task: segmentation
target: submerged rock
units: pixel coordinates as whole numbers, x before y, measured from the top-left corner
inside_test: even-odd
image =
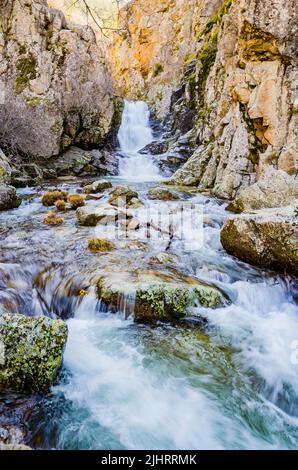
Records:
[[[28,317],[17,314],[5,314],[0,317],[0,339],[4,349],[4,362],[0,367],[0,380],[1,388],[19,391],[29,392],[41,392],[46,391],[55,383],[62,364],[64,347],[66,343],[68,331],[66,323],[60,320],[53,320],[46,317]]]
[[[287,206],[292,204],[298,197],[298,182],[286,173],[283,171],[270,168],[265,173],[263,177],[255,184],[243,190],[235,200],[229,204],[227,209],[233,212],[240,213],[244,211],[256,210],[264,208],[270,208]]]
[[[279,271],[283,271],[298,276],[298,218],[292,206],[278,209],[269,209],[257,211],[253,214],[242,214],[226,220],[221,231],[221,242],[226,251],[244,261],[263,268],[277,269]]]
[[[109,189],[113,186],[111,182],[106,180],[98,180],[100,181],[96,181],[91,184],[85,186],[84,188],[84,192],[87,194],[94,194],[99,193],[107,189]]]
[[[4,184],[0,184],[0,211],[12,209],[17,208],[19,207],[22,201],[20,197],[17,195],[16,190],[14,187]]]

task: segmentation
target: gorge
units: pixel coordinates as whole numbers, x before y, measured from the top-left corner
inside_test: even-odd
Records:
[[[298,290],[297,286],[298,246],[298,127],[297,6],[295,1],[219,0],[136,0],[123,4],[117,27],[108,38],[84,25],[72,24],[71,18],[42,0],[0,0],[1,22],[0,51],[0,193],[0,345],[4,343],[4,358],[0,364],[0,450],[13,448],[86,450],[185,449],[296,449],[298,444],[298,389],[297,372]]]

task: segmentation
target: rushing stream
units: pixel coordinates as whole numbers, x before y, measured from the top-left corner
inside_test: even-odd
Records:
[[[116,253],[97,255],[88,251],[86,240],[94,235],[95,229],[76,226],[75,212],[67,212],[63,226],[51,228],[41,222],[47,210],[41,204],[40,189],[28,188],[19,191],[25,200],[19,209],[0,213],[1,258],[0,263],[0,311],[13,311],[29,315],[44,314],[66,318],[70,327],[62,377],[58,385],[45,397],[2,396],[0,407],[10,420],[19,418],[27,431],[27,443],[37,448],[82,449],[224,449],[298,448],[298,370],[293,347],[298,338],[297,289],[294,280],[258,270],[236,260],[226,254],[220,245],[220,227],[226,215],[224,203],[206,195],[181,192],[180,196],[203,208],[203,246],[199,249],[186,249],[182,240],[174,240],[169,251],[176,261],[168,269],[175,274],[188,275],[218,286],[232,301],[230,305],[216,310],[203,309],[207,322],[204,329],[196,321],[196,312],[181,326],[159,325],[152,327],[134,324],[133,317],[120,307],[118,314],[105,311],[96,297],[90,281],[100,269],[109,269],[121,278],[122,271],[148,270],[152,257],[165,250],[164,240],[147,241],[145,249],[120,242]],[[126,182],[138,192],[145,205],[136,212],[141,221],[148,206],[166,211],[167,202],[148,200],[146,196],[154,181],[162,179],[150,156],[138,154],[139,150],[152,141],[148,107],[143,103],[126,103],[119,139],[121,147],[120,177],[112,183]],[[80,188],[81,182],[58,182],[63,189],[74,192]],[[79,298],[76,294],[81,287],[89,293]],[[185,238],[192,236],[186,231]]]

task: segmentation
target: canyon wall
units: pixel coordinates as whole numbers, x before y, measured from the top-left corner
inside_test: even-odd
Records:
[[[115,95],[106,63],[104,47],[97,41],[93,30],[89,27],[69,23],[62,12],[49,7],[46,0],[0,0],[0,145],[8,152],[18,152],[25,156],[47,158],[58,154],[73,144],[86,149],[97,147],[104,144],[113,131],[117,132],[121,111],[122,101]]]
[[[192,185],[208,190],[221,197],[231,199],[264,176],[268,167],[288,173],[296,185],[298,169],[298,95],[297,91],[298,81],[297,53],[298,47],[298,11],[296,0],[197,0],[191,1],[178,0],[150,1],[134,0],[127,11],[127,35],[115,39],[111,54],[114,64],[114,79],[119,91],[130,98],[146,98],[161,117],[166,116],[165,122],[177,139],[191,128],[195,152],[171,179],[174,184]],[[187,126],[181,126],[184,117],[191,110],[192,114]],[[131,60],[133,65],[132,69],[127,68]]]

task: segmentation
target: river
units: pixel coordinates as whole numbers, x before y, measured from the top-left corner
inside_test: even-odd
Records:
[[[225,203],[207,195],[181,192],[180,197],[200,208],[204,216],[202,247],[189,246],[193,240],[191,230],[186,230],[186,240],[177,239],[172,242],[169,252],[173,257],[175,265],[165,269],[178,275],[190,276],[217,286],[232,300],[230,304],[216,310],[202,309],[207,322],[203,328],[195,312],[183,324],[147,326],[133,323],[133,316],[123,307],[116,314],[105,310],[96,297],[90,281],[100,269],[111,270],[121,280],[122,272],[148,271],[152,257],[165,250],[165,240],[147,240],[146,249],[131,249],[122,241],[115,254],[93,255],[86,247],[86,240],[94,235],[94,228],[78,227],[74,211],[67,213],[63,226],[51,228],[42,223],[46,210],[41,203],[40,188],[19,189],[24,201],[18,209],[0,213],[1,258],[0,263],[0,312],[9,311],[32,315],[43,314],[65,318],[70,329],[61,379],[48,395],[32,397],[1,395],[0,408],[10,420],[18,419],[26,431],[26,442],[34,448],[83,449],[287,449],[298,447],[298,369],[294,348],[298,335],[297,286],[293,279],[256,269],[227,255],[220,244],[220,228],[226,216]],[[127,184],[138,192],[145,205],[136,211],[140,221],[148,208],[166,213],[168,202],[148,200],[148,190],[162,179],[152,156],[137,153],[154,138],[149,123],[149,111],[146,103],[127,103],[119,133],[120,151],[120,175],[110,180],[115,184]],[[59,182],[59,187],[72,192],[81,189],[80,180]],[[87,295],[79,297],[75,294],[79,288],[86,288]]]

